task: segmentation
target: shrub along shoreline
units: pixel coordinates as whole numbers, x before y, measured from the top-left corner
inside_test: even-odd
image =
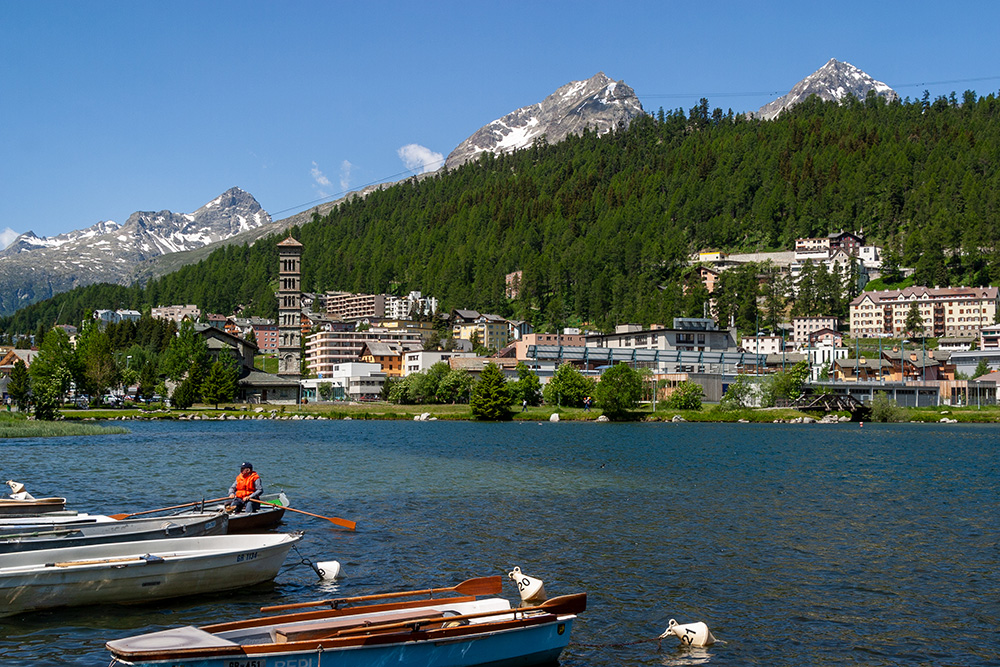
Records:
[[[229,404],[218,407],[198,405],[185,409],[82,409],[68,408],[63,410],[61,422],[37,422],[43,424],[116,420],[237,420],[260,419],[295,420],[323,419],[406,420],[435,420],[476,421],[468,404],[401,405],[385,402],[366,403],[313,403],[295,406],[270,406]],[[716,405],[706,405],[697,410],[658,409],[654,412],[644,405],[618,421],[668,422],[673,421],[730,423],[739,422],[766,423],[785,423],[807,419],[820,420],[824,415],[820,413],[809,413],[789,408],[723,410]],[[959,408],[937,406],[926,408],[899,408],[891,414],[893,421],[928,423],[946,421],[977,423],[1000,423],[1000,407],[992,406],[979,409],[975,407]],[[553,414],[558,414],[560,421],[596,421],[604,413],[599,409],[572,408],[544,405],[529,406],[523,412],[519,406],[511,406],[511,421],[549,421]],[[841,420],[850,417],[849,412],[831,413]]]

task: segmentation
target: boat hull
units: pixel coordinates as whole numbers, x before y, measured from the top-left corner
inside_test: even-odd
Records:
[[[117,657],[117,664],[141,667],[319,667],[326,664],[341,667],[381,667],[385,665],[407,665],[425,667],[525,667],[555,663],[569,642],[573,618],[568,618],[542,625],[530,626],[463,637],[444,638],[440,640],[414,641],[391,645],[360,646],[340,649],[313,649],[306,651],[272,652],[260,654],[238,650],[222,655],[185,658],[178,656],[152,660],[130,660]]]
[[[0,616],[8,616],[29,611],[56,607],[114,603],[141,603],[196,594],[231,590],[271,580],[276,576],[291,547],[301,539],[301,535],[269,534],[261,535],[231,536],[227,535],[106,544],[25,552],[0,555]]]
[[[0,554],[17,552],[91,545],[225,534],[228,529],[228,516],[222,512],[214,515],[133,519],[113,522],[73,525],[29,526],[25,528],[5,528],[0,531]]]
[[[61,511],[65,509],[66,498],[42,498],[33,500],[0,499],[0,517],[25,517],[52,512]]]
[[[117,664],[144,667],[312,667],[382,667],[389,665],[429,667],[503,667],[540,665],[555,662],[569,642],[574,618],[587,606],[585,593],[546,600],[541,606],[514,608],[503,598],[477,599],[473,596],[400,602],[375,602],[370,605],[241,620],[198,628],[187,626],[108,641],[107,646]],[[418,596],[428,591],[416,591],[403,595]]]
[[[262,504],[257,512],[244,511],[238,514],[229,514],[228,534],[240,534],[266,531],[275,528],[280,524],[285,513],[285,508]],[[207,505],[203,510],[193,512],[187,511],[173,516],[195,516],[225,511],[225,504]],[[262,500],[283,505],[288,505],[288,499],[284,492],[273,494],[266,494],[262,496]]]

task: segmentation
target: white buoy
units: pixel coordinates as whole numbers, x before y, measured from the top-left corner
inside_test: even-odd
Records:
[[[321,578],[325,580],[335,580],[340,576],[341,566],[338,561],[327,561],[325,562],[317,562],[316,567]]]
[[[546,598],[543,582],[540,580],[529,576],[522,573],[519,567],[514,567],[513,571],[508,573],[508,577],[517,584],[522,601],[526,603],[532,603],[544,601]]]
[[[702,622],[680,625],[674,619],[670,619],[667,629],[657,638],[661,639],[673,635],[677,636],[680,640],[683,647],[702,647],[714,644],[716,640],[706,624]]]
[[[5,483],[11,488],[12,493],[10,494],[12,499],[19,500],[36,500],[33,496],[25,490],[25,484],[11,480],[9,480]]]

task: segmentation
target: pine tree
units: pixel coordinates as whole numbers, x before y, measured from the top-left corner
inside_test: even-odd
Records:
[[[22,360],[18,359],[14,364],[8,386],[7,391],[12,401],[20,412],[27,407],[30,395],[30,378],[27,367]]]
[[[511,400],[511,392],[506,379],[503,373],[496,364],[488,363],[484,368],[479,380],[472,388],[470,402],[473,417],[480,420],[493,421],[504,421],[512,419]]]

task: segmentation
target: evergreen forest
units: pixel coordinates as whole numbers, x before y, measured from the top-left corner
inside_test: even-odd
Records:
[[[501,156],[488,155],[454,170],[408,180],[348,201],[290,232],[304,244],[302,290],[404,294],[413,289],[439,299],[442,309],[466,308],[529,321],[540,331],[573,324],[606,331],[623,322],[670,325],[674,316],[702,316],[708,295],[692,278],[691,254],[710,249],[734,252],[793,250],[795,238],[820,236],[841,230],[862,233],[867,243],[884,246],[887,268],[914,267],[916,283],[945,286],[1000,284],[1000,99],[967,91],[964,95],[888,102],[873,95],[836,104],[812,98],[770,122],[709,108],[708,100],[689,110],[659,111],[601,137],[591,133]],[[251,245],[220,247],[205,260],[139,286],[90,285],[28,307],[0,321],[4,333],[33,332],[39,324],[78,323],[88,310],[194,303],[204,311],[276,317],[277,245],[284,233]],[[748,288],[722,285],[718,299],[745,302]],[[516,298],[505,296],[505,274],[523,272]],[[756,309],[755,298],[740,316],[744,325]],[[845,309],[844,299],[824,307]]]

